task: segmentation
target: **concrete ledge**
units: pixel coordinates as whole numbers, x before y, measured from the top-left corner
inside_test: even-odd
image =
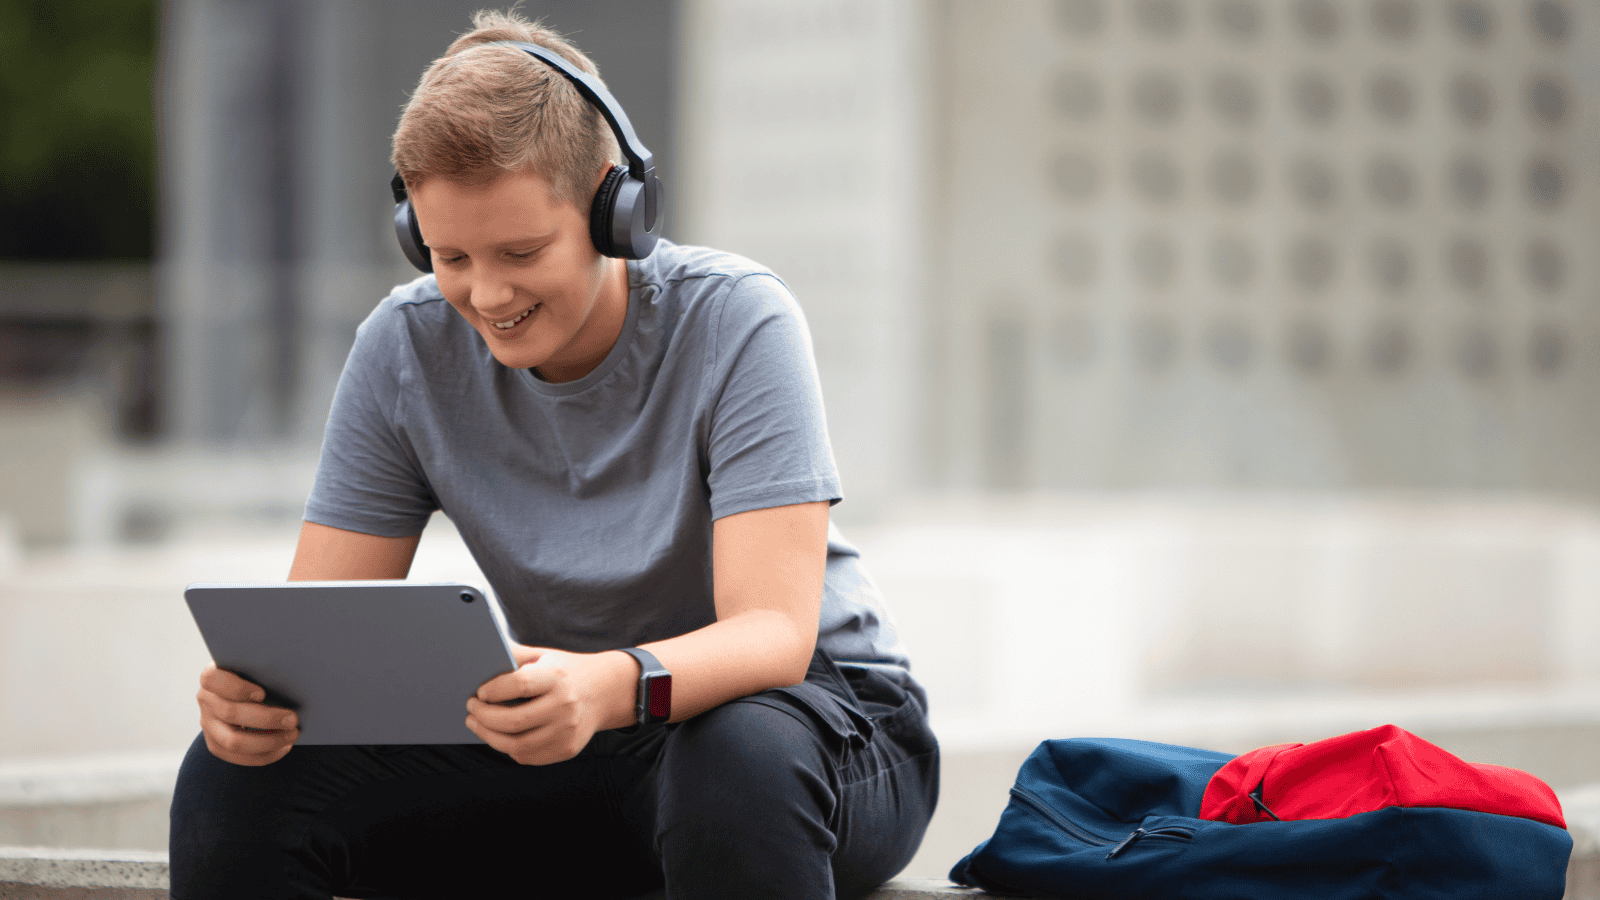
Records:
[[[1574,844],[1568,868],[1565,900],[1600,900],[1600,784],[1593,784],[1574,790],[1558,793]]]
[[[13,847],[0,847],[0,900],[168,900],[168,858],[165,852]],[[867,900],[946,900],[953,897],[980,898],[992,896],[974,890],[958,887],[945,880],[921,879],[895,879],[872,894]]]
[[[892,880],[870,896],[867,900],[946,900],[953,897],[983,898],[996,896],[973,889],[957,886],[946,880],[940,879],[920,879],[903,878]]]
[[[168,900],[168,860],[165,852],[129,850],[89,850],[42,848],[0,847],[0,900],[156,900]]]

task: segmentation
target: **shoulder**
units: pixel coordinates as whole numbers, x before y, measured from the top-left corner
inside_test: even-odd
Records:
[[[377,304],[358,328],[358,336],[373,332],[383,336],[398,337],[402,333],[411,331],[418,325],[434,326],[454,315],[454,311],[445,300],[433,275],[429,274],[393,288],[389,294]]]
[[[774,277],[769,269],[743,256],[705,247],[679,244],[661,239],[652,255],[637,263],[637,271],[631,273],[643,283],[652,284],[663,289],[721,289],[751,275]]]
[[[434,276],[430,274],[397,286],[375,307],[357,329],[356,346],[377,345],[393,350],[413,345],[420,347],[425,345],[434,352],[455,340],[471,336],[471,330],[445,299],[439,290]]]
[[[630,273],[642,287],[653,288],[671,303],[686,320],[698,320],[724,338],[745,334],[767,321],[778,319],[804,324],[803,313],[787,285],[767,267],[740,255],[704,247],[676,244],[663,240],[649,258],[640,262],[636,273]]]
[[[347,367],[369,378],[397,379],[403,372],[415,369],[421,361],[446,359],[462,352],[470,352],[470,329],[441,294],[433,275],[426,275],[397,286],[376,305],[357,329]]]

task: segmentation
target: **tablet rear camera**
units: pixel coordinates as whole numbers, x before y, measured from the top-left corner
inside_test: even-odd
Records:
[[[464,591],[459,594],[461,600],[466,603],[470,603],[474,601],[474,595],[470,592]]]

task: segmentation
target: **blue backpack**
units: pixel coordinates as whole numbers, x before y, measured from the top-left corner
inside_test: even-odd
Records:
[[[1045,740],[1024,762],[994,835],[953,867],[950,880],[993,893],[1067,900],[1118,898],[1183,898],[1187,900],[1364,900],[1371,898],[1412,898],[1434,900],[1562,900],[1572,839],[1566,830],[1529,819],[1449,808],[1389,807],[1344,818],[1234,824],[1197,818],[1208,781],[1232,756],[1211,751],[1126,739]]]

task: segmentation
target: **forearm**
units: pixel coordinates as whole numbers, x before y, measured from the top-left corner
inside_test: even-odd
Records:
[[[788,615],[772,610],[752,609],[674,638],[642,645],[673,675],[671,721],[681,721],[732,700],[770,688],[803,682],[816,643],[815,625],[797,623]],[[616,672],[611,708],[605,719],[605,728],[626,727],[635,721],[634,707],[639,666],[632,658],[619,652],[603,654]]]
[[[643,645],[672,674],[671,721],[681,721],[735,699],[771,688],[802,683],[814,652],[824,583],[828,503],[820,501],[743,512],[718,519],[714,526],[713,561],[717,621],[690,633]],[[596,731],[634,725],[640,667],[631,655],[616,651],[577,654],[531,647],[518,647],[518,670],[486,683],[468,704],[470,726],[494,747],[529,765],[566,759],[578,753]],[[533,702],[509,710],[492,704],[516,697],[533,697]]]

